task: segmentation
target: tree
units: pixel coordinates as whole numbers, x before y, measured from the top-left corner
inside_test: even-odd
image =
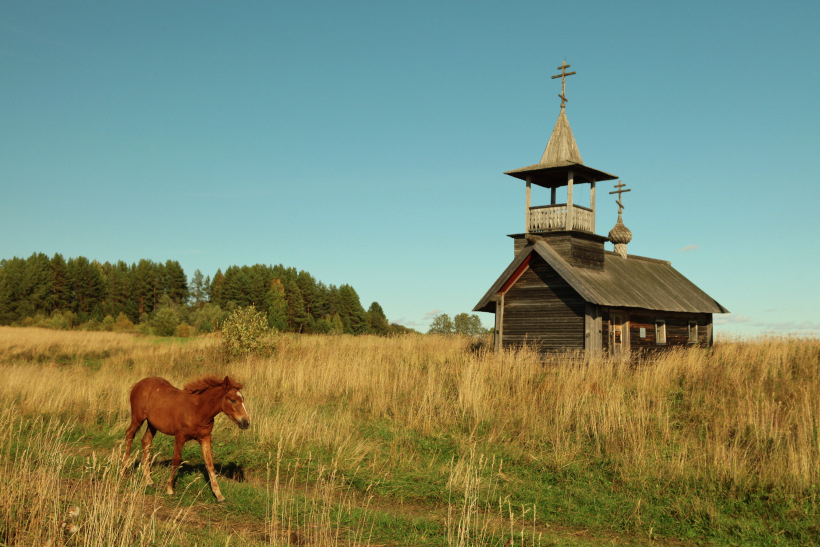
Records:
[[[87,316],[101,303],[104,293],[105,283],[101,266],[98,262],[90,263],[87,258],[81,256],[75,259],[71,259],[67,262],[70,284],[73,296],[73,309],[81,315]]]
[[[49,305],[51,310],[57,310],[68,309],[70,305],[70,289],[68,279],[68,270],[66,262],[60,253],[55,253],[50,262],[52,282],[52,291],[51,300]]]
[[[213,278],[209,286],[209,298],[210,302],[223,306],[224,304],[223,292],[225,281],[224,275],[220,269],[218,269]]]
[[[137,302],[137,315],[138,317],[145,313],[150,313],[154,308],[153,293],[154,279],[156,274],[154,262],[146,259],[141,259],[137,265],[133,268],[133,295]]]
[[[180,318],[175,306],[169,295],[164,295],[152,321],[152,326],[155,334],[159,336],[173,336],[176,329],[181,322]]]
[[[163,269],[163,292],[169,296],[174,303],[178,305],[183,303],[188,299],[189,291],[187,283],[187,277],[178,261],[172,260],[167,260]]]
[[[285,331],[288,327],[288,321],[287,317],[288,307],[284,286],[282,284],[281,280],[274,278],[270,283],[270,287],[266,295],[265,302],[267,313],[268,325],[272,328],[279,331]]]
[[[193,302],[196,307],[201,307],[205,301],[206,298],[205,283],[203,275],[198,268],[194,273],[191,280],[191,290],[190,295],[194,302]]]
[[[382,308],[375,300],[370,306],[367,312],[369,322],[371,330],[374,334],[385,335],[390,332],[390,326]]]
[[[454,317],[454,330],[456,334],[472,336],[483,334],[485,330],[482,325],[479,317],[475,314],[469,315],[466,313],[460,313]]]
[[[302,332],[304,327],[308,321],[308,317],[302,296],[298,286],[295,281],[290,281],[285,287],[285,293],[287,305],[287,319],[290,329],[294,332]]]
[[[361,305],[359,298],[355,290],[349,285],[346,284],[339,287],[339,297],[340,315],[342,320],[346,327],[346,332],[353,334],[364,334],[369,332],[368,314]]]
[[[440,334],[449,335],[454,333],[455,329],[452,320],[446,313],[443,313],[438,315],[434,318],[428,331],[428,334]]]

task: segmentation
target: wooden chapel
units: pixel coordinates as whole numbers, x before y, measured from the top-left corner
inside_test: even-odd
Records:
[[[711,346],[713,339],[713,314],[729,312],[672,267],[670,262],[627,254],[626,248],[633,236],[622,220],[622,193],[630,191],[619,181],[612,194],[618,193],[619,217],[608,237],[595,234],[596,183],[618,179],[614,175],[585,166],[566,116],[566,77],[576,73],[566,71],[570,66],[563,61],[560,74],[551,77],[562,79],[561,105],[558,119],[539,163],[504,173],[526,182],[525,233],[513,234],[515,258],[472,310],[495,313],[495,348],[502,349],[531,346],[541,352],[580,350],[592,355],[604,353],[622,355],[632,350],[668,348],[683,345]],[[531,202],[533,185],[550,190],[550,204],[534,206]],[[574,202],[574,188],[580,184],[589,185],[589,206]],[[559,190],[566,195],[566,203],[556,203]],[[614,243],[614,251],[605,251],[604,244],[608,241]]]

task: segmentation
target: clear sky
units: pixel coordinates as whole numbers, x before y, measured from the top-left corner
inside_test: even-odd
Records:
[[[524,183],[502,172],[538,162],[559,113],[560,80],[550,78],[564,59],[577,74],[567,79],[567,114],[585,164],[619,176],[632,191],[624,196],[624,221],[634,234],[629,253],[667,260],[733,313],[716,317],[717,334],[744,335],[768,332],[820,333],[820,1],[432,2],[44,2],[29,0],[0,5],[0,258],[27,257],[36,252],[103,261],[179,260],[189,277],[198,269],[208,276],[231,265],[282,264],[306,270],[327,284],[352,284],[365,307],[378,300],[390,320],[424,331],[435,313],[468,313],[513,258],[513,242],[505,235],[524,231]],[[596,231],[604,236],[615,223],[618,209],[608,186],[600,185]]]

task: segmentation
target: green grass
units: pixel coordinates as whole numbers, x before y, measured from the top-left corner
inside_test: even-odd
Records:
[[[660,483],[632,475],[609,460],[589,457],[560,470],[506,451],[503,446],[482,446],[477,442],[475,452],[503,464],[503,482],[492,492],[513,507],[537,507],[536,525],[550,525],[621,537],[618,542],[670,538],[730,545],[809,545],[820,537],[818,521],[819,489],[799,495],[785,493],[775,488],[739,493],[736,485],[700,480]],[[382,441],[383,453],[371,453],[368,459],[384,463],[388,448],[400,435],[409,458],[375,472],[367,465],[350,468],[337,464],[338,484],[358,499],[374,498],[371,506],[329,510],[345,530],[365,527],[372,542],[402,545],[446,545],[445,513],[454,496],[447,484],[446,467],[458,461],[459,443],[448,434],[432,435],[393,430],[387,422],[375,420],[362,422],[358,427],[365,439]],[[182,452],[185,463],[176,476],[176,494],[166,501],[187,506],[196,505],[209,520],[251,521],[261,530],[269,516],[269,494],[265,491],[272,463],[270,453],[245,441],[242,436],[224,432],[214,438],[214,458],[221,475],[218,483],[229,502],[219,506],[211,493],[198,442],[188,442]],[[320,468],[335,465],[325,447],[308,445],[284,455],[280,467],[292,466],[292,479],[299,485],[309,485]],[[123,439],[120,427],[88,427],[77,424],[69,428],[62,440],[71,452],[81,447],[105,453]],[[173,452],[173,438],[159,434],[154,438],[152,475],[156,484],[154,495],[167,498],[164,489]],[[207,544],[222,545],[230,534],[221,529],[198,531],[195,536]],[[304,524],[308,497],[298,495],[292,517],[297,525]],[[481,471],[483,480],[490,484],[499,474],[487,467]],[[72,476],[83,461],[75,457],[66,467],[67,476]],[[576,544],[572,538],[557,536],[543,544]],[[137,459],[140,445],[136,442],[131,455]]]

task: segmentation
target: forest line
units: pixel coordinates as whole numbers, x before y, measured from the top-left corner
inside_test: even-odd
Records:
[[[383,335],[411,331],[403,326],[389,323],[381,306],[375,301],[365,310],[355,289],[349,284],[329,285],[315,279],[309,272],[282,265],[229,266],[224,272],[219,268],[212,278],[196,270],[189,280],[178,261],[170,259],[163,263],[145,259],[129,264],[123,261],[101,263],[82,256],[66,260],[58,252],[51,258],[43,253],[33,253],[29,258],[0,259],[0,325],[35,325],[56,328],[73,328],[81,325],[91,329],[128,330],[139,326],[146,332],[163,335],[211,332],[230,311],[239,307],[253,306],[267,316],[269,326],[281,332]]]

